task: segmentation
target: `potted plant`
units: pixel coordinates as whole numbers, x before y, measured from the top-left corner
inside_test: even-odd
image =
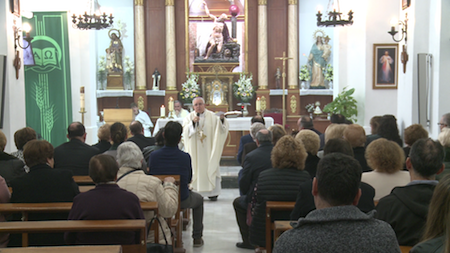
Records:
[[[328,83],[329,89],[332,89],[333,73],[333,68],[329,63],[324,69],[323,71],[324,79],[329,82]]]
[[[132,84],[134,75],[134,63],[131,61],[129,56],[127,56],[125,57],[124,66],[124,80],[126,85],[126,89],[129,90],[133,89],[132,88]]]
[[[299,78],[302,83],[301,88],[304,89],[306,88],[305,82],[309,81],[310,79],[310,75],[308,67],[306,64],[301,66],[299,74]]]
[[[328,104],[324,107],[323,111],[326,112],[333,114],[340,114],[344,116],[349,120],[353,122],[356,122],[356,117],[358,112],[357,109],[357,102],[353,97],[352,95],[356,89],[352,88],[346,91],[347,87],[345,87],[342,92],[337,95],[332,102]]]
[[[99,83],[98,89],[101,90],[105,89],[104,86],[104,82],[105,82],[107,78],[106,63],[105,58],[104,56],[100,56],[100,59],[98,63],[98,69],[97,76]]]
[[[252,73],[248,76],[244,74],[241,73],[238,81],[234,83],[233,88],[233,93],[236,99],[237,99],[242,103],[248,103],[253,97],[256,89],[252,85],[251,80],[252,82]]]

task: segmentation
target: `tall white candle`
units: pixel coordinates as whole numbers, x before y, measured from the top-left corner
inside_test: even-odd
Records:
[[[84,86],[80,87],[80,108],[85,108],[85,99]]]
[[[165,107],[163,104],[160,109],[160,117],[165,117]]]
[[[172,97],[170,97],[168,105],[169,111],[170,112],[174,110],[174,101]]]
[[[256,111],[260,111],[261,107],[261,104],[260,97],[257,97],[256,104]]]

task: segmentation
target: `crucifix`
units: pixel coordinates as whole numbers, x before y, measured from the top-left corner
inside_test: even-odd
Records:
[[[284,50],[283,55],[283,57],[276,57],[273,59],[277,60],[281,60],[283,61],[282,78],[282,91],[283,89],[282,96],[282,111],[283,115],[282,117],[283,127],[286,127],[286,112],[285,93],[285,86],[286,70],[285,72],[286,60],[294,59],[291,57],[286,57],[286,54]]]

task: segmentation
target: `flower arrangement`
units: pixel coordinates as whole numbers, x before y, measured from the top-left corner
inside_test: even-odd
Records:
[[[129,56],[127,56],[125,57],[124,66],[124,74],[125,84],[128,86],[127,89],[131,89],[132,87],[131,85],[133,80],[134,70],[134,63],[131,61]]]
[[[306,112],[312,113],[314,111],[314,107],[315,108],[313,103],[309,103],[311,104],[307,104],[305,107],[305,109],[308,111]]]
[[[233,88],[233,93],[235,98],[239,100],[243,103],[248,103],[253,97],[256,89],[252,85],[251,80],[252,82],[252,73],[248,76],[244,74],[241,73],[238,81],[234,83]]]
[[[329,63],[324,69],[323,71],[324,79],[331,82],[333,81],[333,68]]]
[[[186,82],[182,84],[182,89],[179,94],[181,100],[185,103],[192,103],[193,99],[201,95],[200,88],[198,84],[197,83],[199,76],[198,74],[192,73],[188,73],[186,77],[187,78]]]
[[[100,84],[99,87],[99,89],[103,89],[103,85],[106,80],[107,76],[106,64],[105,57],[106,56],[100,56],[100,59],[98,63],[98,68],[97,77]]]
[[[300,81],[309,81],[310,79],[310,73],[308,67],[308,65],[304,64],[306,65],[302,65],[300,69],[299,77]]]

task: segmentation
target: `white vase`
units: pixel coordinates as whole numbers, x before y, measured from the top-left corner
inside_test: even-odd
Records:
[[[242,113],[243,117],[246,117],[248,114],[248,108],[247,108],[250,103],[240,103],[236,104],[239,106],[243,106]]]

